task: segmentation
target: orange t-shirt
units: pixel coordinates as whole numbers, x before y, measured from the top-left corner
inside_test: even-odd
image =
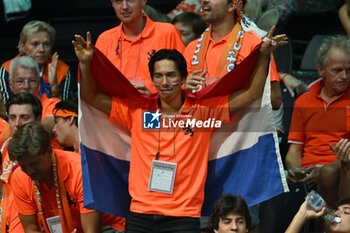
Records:
[[[208,45],[206,55],[206,60],[204,64],[203,70],[208,70],[206,77],[216,77],[217,69],[220,59],[225,47],[231,33],[230,33],[220,40],[216,42],[211,38]],[[245,32],[242,41],[241,47],[238,54],[236,64],[240,64],[253,50],[262,40],[250,32]],[[188,74],[191,74],[193,72],[192,67],[193,56],[199,39],[196,39],[188,44],[184,52],[184,56],[186,60],[187,64]],[[271,74],[270,81],[279,81],[279,76],[277,72],[276,65],[273,58],[271,61],[272,70],[271,68]]]
[[[2,185],[6,185],[7,191],[7,197],[6,216],[7,220],[8,232],[13,233],[24,233],[24,230],[21,223],[17,212],[15,206],[14,200],[14,196],[13,192],[11,188],[11,178],[13,170],[13,162],[9,160],[8,150],[4,150],[2,154],[2,165],[3,173],[2,173],[0,178],[0,182],[2,182]]]
[[[320,95],[321,88],[323,87],[323,82],[319,81],[310,88],[309,92],[302,95],[296,100],[294,107],[290,129],[288,139],[289,143],[301,144],[303,145],[302,166],[307,167],[311,165],[323,164],[327,164],[337,160],[336,156],[329,147],[330,143],[334,145],[342,138],[350,139],[350,108],[350,88],[342,95],[331,103],[327,104]]]
[[[83,199],[82,172],[80,157],[80,154],[61,150],[54,150],[57,157],[57,162],[60,174],[65,186],[67,193],[69,196],[69,203],[74,227],[78,229],[78,232],[82,232],[82,229],[80,219],[80,213],[89,213],[95,210],[89,210],[84,208]],[[32,215],[37,214],[37,208],[34,193],[33,182],[29,176],[23,172],[21,168],[15,170],[12,176],[12,189],[15,195],[15,203],[19,214],[26,215]],[[50,190],[43,181],[39,181],[40,186],[41,200],[44,212],[45,218],[51,217],[59,215],[57,207],[55,188],[53,184]],[[124,219],[105,214],[103,216],[103,226],[109,225],[118,230],[124,230]]]
[[[7,203],[7,220],[8,232],[11,233],[24,233],[24,230],[19,218],[16,208],[14,200],[14,195],[10,185],[6,183],[7,187],[8,198]]]
[[[0,118],[0,147],[1,149],[4,143],[11,135],[11,130],[9,124],[4,120]]]
[[[43,94],[40,98],[40,99],[42,106],[42,119],[43,119],[48,116],[53,116],[53,109],[54,109],[56,104],[61,101],[60,99],[55,97],[51,98],[49,98],[45,95],[47,94]]]
[[[156,101],[145,101],[141,103],[125,98],[121,99],[114,97],[110,116],[110,120],[115,121],[129,129],[131,133],[131,151],[129,181],[129,192],[132,198],[131,203],[130,210],[134,212],[148,214],[156,214],[169,216],[200,217],[201,209],[204,197],[204,188],[207,172],[209,143],[214,128],[202,128],[190,126],[190,130],[185,128],[180,122],[196,119],[205,121],[210,118],[214,118],[224,123],[231,121],[228,106],[228,96],[196,101],[192,101],[186,98],[184,104],[178,112],[172,122],[178,122],[176,127],[165,117],[161,116],[161,129],[144,129],[143,120],[143,115],[147,111],[157,111],[158,107]],[[160,152],[159,160],[178,164],[177,165],[173,190],[172,194],[151,191],[147,190],[151,171],[152,162],[155,158],[158,148]]]
[[[56,104],[61,101],[60,99],[55,97],[49,98],[45,95],[47,94],[43,94],[40,99],[42,106],[42,120],[47,117],[50,116],[54,117],[53,116],[53,109],[54,109]],[[63,148],[58,142],[55,136],[51,140],[51,144],[53,147],[54,148],[59,149],[63,149]]]
[[[96,47],[121,71],[126,78],[142,78],[145,80],[144,84],[151,92],[155,93],[156,91],[150,76],[148,65],[150,58],[155,52],[161,49],[175,49],[182,53],[184,51],[185,47],[182,41],[180,33],[175,26],[169,23],[154,22],[145,15],[147,21],[143,30],[133,41],[123,33],[122,28],[123,23],[116,27],[102,33],[98,38],[96,42]]]

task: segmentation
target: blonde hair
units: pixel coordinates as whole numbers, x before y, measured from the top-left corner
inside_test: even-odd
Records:
[[[53,47],[55,38],[56,31],[55,30],[51,25],[45,22],[36,20],[35,20],[28,22],[23,28],[20,34],[19,42],[18,44],[18,48],[20,53],[23,54],[23,52],[21,49],[21,44],[25,44],[28,37],[29,36],[35,33],[42,32],[47,32],[50,38],[50,43],[52,48]]]

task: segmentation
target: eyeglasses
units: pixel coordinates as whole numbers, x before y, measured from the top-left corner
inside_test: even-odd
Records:
[[[14,85],[18,88],[20,88],[26,85],[31,87],[35,87],[37,86],[39,82],[38,81],[33,79],[34,80],[23,79],[19,79],[14,81]]]

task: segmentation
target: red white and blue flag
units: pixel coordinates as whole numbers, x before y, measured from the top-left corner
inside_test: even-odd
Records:
[[[202,215],[209,215],[214,202],[224,193],[229,193],[242,196],[250,206],[254,205],[289,190],[284,176],[282,163],[278,148],[278,142],[275,130],[270,100],[270,84],[268,76],[265,87],[264,96],[245,111],[236,114],[233,122],[225,125],[213,133],[209,151],[208,172],[205,190],[205,198],[202,210]],[[128,190],[128,181],[130,154],[130,131],[114,122],[109,121],[108,116],[81,100],[79,100],[79,129],[80,133],[83,175],[84,203],[85,207],[118,216],[126,217],[129,211],[130,197]],[[109,61],[98,49],[94,48],[94,57],[92,63],[92,71],[97,84],[98,88],[112,96],[122,96],[130,98],[157,98],[157,94],[153,94],[146,97],[142,96],[119,71]],[[227,95],[248,85],[250,75],[258,55],[258,49],[255,49],[242,63],[224,77],[208,87],[194,94],[187,93],[188,98],[206,98]]]

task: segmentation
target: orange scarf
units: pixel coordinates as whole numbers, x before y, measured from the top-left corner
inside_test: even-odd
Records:
[[[67,195],[64,184],[60,176],[59,170],[57,164],[57,160],[56,156],[54,152],[52,152],[52,164],[54,175],[54,185],[56,188],[56,197],[57,205],[59,212],[63,233],[71,233],[74,229],[72,221],[72,217],[70,212],[70,208],[68,202]],[[42,204],[40,200],[41,199],[40,190],[40,185],[38,180],[33,181],[34,192],[34,196],[42,225],[44,226],[45,232],[49,233],[50,231],[45,218],[44,214],[45,210],[43,210]]]
[[[244,31],[241,25],[238,21],[231,32],[220,59],[217,69],[216,77],[221,78],[227,73],[231,71],[235,66],[238,54],[241,47]],[[211,26],[205,30],[205,31],[201,36],[196,47],[193,57],[192,64],[192,69],[193,71],[201,69],[204,70],[204,65],[206,61],[206,55],[209,43],[211,36]]]

